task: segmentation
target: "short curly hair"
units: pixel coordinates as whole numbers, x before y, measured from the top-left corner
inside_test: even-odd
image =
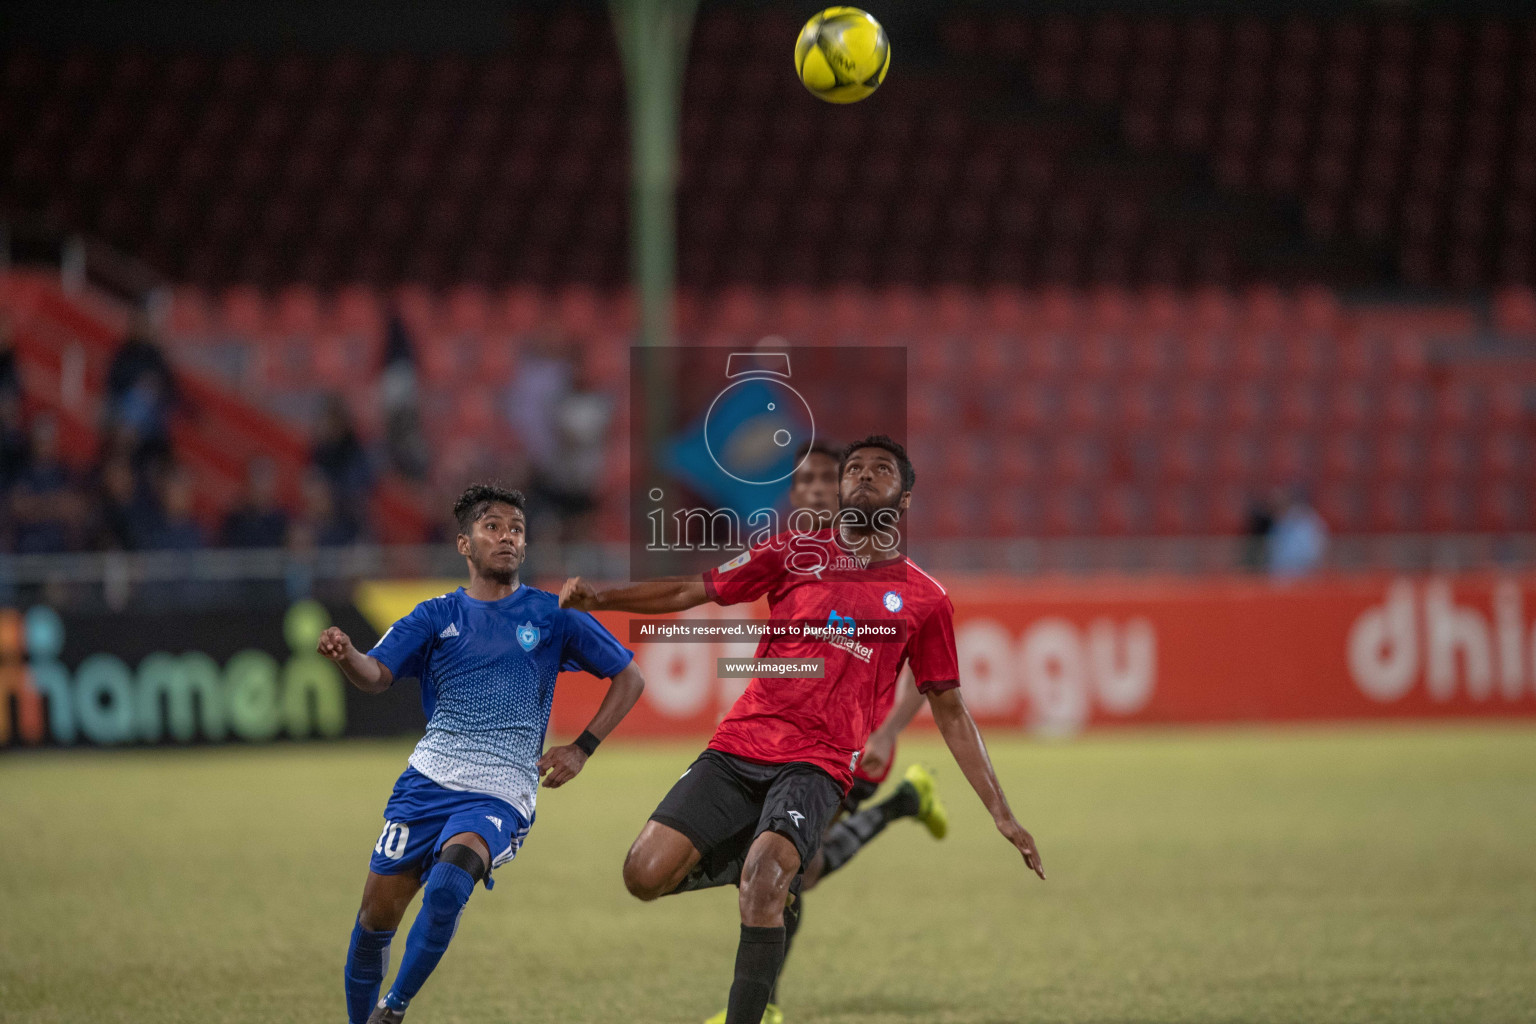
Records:
[[[460,535],[468,536],[474,523],[484,516],[491,504],[508,504],[526,515],[525,496],[518,490],[505,488],[495,484],[478,483],[470,485],[459,497],[452,508]]]
[[[866,448],[877,448],[886,451],[892,455],[897,463],[901,478],[902,491],[908,492],[912,491],[915,483],[915,470],[903,446],[885,434],[874,434],[848,444],[842,451],[839,461],[839,478],[841,479],[848,460],[855,451]]]

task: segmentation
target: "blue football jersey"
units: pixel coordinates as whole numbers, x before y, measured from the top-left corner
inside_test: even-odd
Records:
[[[505,598],[491,603],[468,597],[463,588],[424,602],[390,628],[369,653],[388,667],[395,678],[419,677],[428,725],[409,762],[416,770],[446,788],[489,794],[506,801],[532,820],[538,783],[537,761],[542,753],[558,672],[573,669],[608,679],[622,670],[634,656],[588,613],[560,608],[557,595],[524,585]]]

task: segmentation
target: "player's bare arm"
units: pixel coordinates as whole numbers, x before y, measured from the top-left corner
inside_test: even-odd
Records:
[[[644,678],[632,660],[623,670],[613,677],[599,708],[585,731],[600,740],[605,739],[634,706],[644,690]],[[581,746],[574,742],[547,750],[538,760],[537,765],[544,788],[557,788],[574,778],[584,766],[590,755]]]
[[[1045,878],[1042,861],[1031,835],[1014,817],[994,771],[978,728],[957,688],[930,692],[928,699],[940,732],[961,770],[991,815],[998,829],[1019,851],[1027,864],[1041,879]]]
[[[317,643],[317,652],[337,664],[348,681],[364,692],[377,693],[388,689],[394,680],[389,668],[376,659],[356,649],[348,635],[338,627],[332,626],[322,632]]]
[[[686,610],[710,601],[701,576],[695,575],[641,582],[600,590],[578,577],[569,578],[560,591],[560,606],[585,611],[622,611],[640,614],[664,614]]]
[[[870,736],[860,760],[864,771],[874,777],[879,777],[886,769],[894,752],[897,738],[915,716],[925,702],[925,698],[917,689],[910,675],[904,671],[897,682],[898,693],[894,704],[884,720]]]

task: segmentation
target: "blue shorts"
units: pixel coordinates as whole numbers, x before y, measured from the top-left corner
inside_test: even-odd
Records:
[[[484,880],[487,889],[494,887],[490,870],[514,858],[532,824],[506,801],[485,794],[453,790],[443,787],[415,769],[409,767],[398,779],[384,812],[385,823],[370,861],[371,872],[387,875],[409,872],[425,877],[445,842],[456,834],[468,832],[480,836],[493,856]]]

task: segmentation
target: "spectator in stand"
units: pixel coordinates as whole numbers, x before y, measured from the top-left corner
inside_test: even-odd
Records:
[[[155,339],[148,317],[141,313],[134,316],[127,336],[112,357],[107,373],[105,403],[106,429],[111,432],[126,432],[136,439],[133,455],[135,467],[141,471],[151,463],[170,458],[170,414],[179,401],[179,392],[175,378],[164,352]]]
[[[15,550],[19,553],[61,553],[79,549],[84,506],[74,474],[59,458],[58,424],[50,417],[39,417],[32,426],[27,464],[17,479],[9,495]]]
[[[0,313],[0,401],[4,401],[7,397],[13,397],[19,402],[21,397],[22,385],[10,319]]]
[[[193,517],[194,485],[190,474],[182,467],[173,465],[160,475],[159,486],[160,502],[163,513],[157,528],[149,538],[146,547],[155,550],[186,551],[201,548],[207,544],[204,530]]]
[[[588,515],[596,506],[605,455],[605,442],[614,413],[614,399],[599,389],[588,359],[583,355],[575,365],[571,389],[561,399],[555,410],[558,458],[551,480],[550,498],[554,504],[562,527],[562,540],[580,539]]]
[[[28,464],[31,445],[25,426],[20,395],[0,390],[0,496],[7,495]]]
[[[278,548],[284,545],[288,534],[289,516],[278,502],[278,482],[275,468],[269,459],[257,458],[250,462],[247,469],[246,493],[241,503],[228,513],[224,521],[221,542],[223,546],[233,548]]]
[[[536,483],[540,476],[558,471],[559,444],[556,411],[571,389],[573,370],[570,360],[552,331],[546,329],[535,334],[522,354],[508,393],[507,415],[529,458]]]
[[[99,522],[97,528],[96,547],[105,550],[135,551],[147,547],[161,527],[162,517],[157,500],[140,475],[136,473],[130,457],[124,452],[109,457],[98,473],[98,491],[95,504]]]
[[[373,482],[372,468],[366,451],[359,438],[344,400],[340,395],[332,393],[326,397],[311,455],[311,462],[331,489],[334,502],[338,507],[346,507],[364,502]]]
[[[413,347],[408,328],[398,311],[391,311],[386,330],[384,366],[379,385],[380,403],[384,413],[385,427],[385,444],[389,465],[408,479],[419,482],[425,481],[430,459],[420,417],[418,387]]]
[[[603,457],[603,443],[613,412],[613,399],[596,388],[585,359],[573,361],[551,332],[537,335],[522,359],[508,396],[508,418],[517,431],[530,465],[529,501],[531,517],[546,521],[545,515],[557,525],[559,539],[571,540],[579,533],[582,518],[593,509]]]
[[[23,413],[21,381],[9,319],[0,313],[0,507],[3,507],[10,488],[26,466],[30,442],[26,432]]]
[[[1261,572],[1267,567],[1270,538],[1274,527],[1277,503],[1265,498],[1254,499],[1247,513],[1244,544],[1241,558],[1243,568],[1255,572]]]
[[[1298,487],[1292,490],[1276,515],[1269,539],[1268,554],[1271,575],[1277,578],[1293,578],[1309,574],[1320,568],[1327,553],[1329,534],[1328,529],[1320,514],[1309,504],[1305,491]]]
[[[337,502],[335,491],[323,473],[313,469],[306,474],[302,483],[303,501],[301,515],[293,521],[288,533],[287,546],[292,550],[306,551],[319,547],[345,546],[358,543],[363,537],[355,516],[347,513]]]

